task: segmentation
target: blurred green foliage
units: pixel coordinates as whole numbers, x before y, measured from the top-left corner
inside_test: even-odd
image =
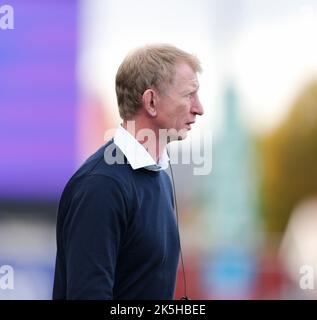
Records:
[[[317,79],[314,79],[304,88],[295,101],[282,125],[272,133],[261,140],[261,146],[263,169],[262,183],[263,211],[267,225],[267,231],[271,233],[280,233],[284,231],[289,217],[292,211],[297,204],[308,197],[317,195]]]

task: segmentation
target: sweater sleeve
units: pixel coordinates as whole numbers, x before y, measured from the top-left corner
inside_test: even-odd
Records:
[[[119,247],[125,232],[127,224],[127,210],[126,203],[123,191],[119,184],[111,178],[100,175],[92,175],[81,179],[79,186],[74,190],[63,226],[62,233],[64,246],[67,280],[66,299],[112,299],[116,265],[117,258]]]

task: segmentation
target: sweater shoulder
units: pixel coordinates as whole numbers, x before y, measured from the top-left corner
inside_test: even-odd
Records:
[[[124,184],[129,178],[132,174],[132,169],[126,158],[122,152],[113,142],[113,139],[101,147],[84,162],[71,178],[70,181],[89,176],[104,176],[116,181],[120,184]]]
[[[127,199],[132,191],[131,189],[132,169],[120,149],[111,140],[100,148],[86,160],[67,182],[62,194],[62,198],[68,198],[78,191],[79,189],[94,188],[102,188],[106,190],[110,188],[118,188]],[[110,153],[114,155],[110,156]]]

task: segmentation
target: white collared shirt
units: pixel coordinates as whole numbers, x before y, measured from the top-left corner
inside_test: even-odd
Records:
[[[114,138],[114,142],[124,154],[132,168],[134,169],[144,168],[148,170],[153,171],[166,170],[168,167],[169,158],[165,147],[158,163],[156,163],[152,157],[144,147],[125,129],[120,124],[115,133]]]

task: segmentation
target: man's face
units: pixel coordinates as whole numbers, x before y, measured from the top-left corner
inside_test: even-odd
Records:
[[[192,125],[195,121],[196,115],[203,115],[203,108],[199,100],[197,90],[198,92],[199,85],[196,74],[189,65],[182,63],[176,66],[176,71],[173,84],[169,85],[163,94],[159,95],[156,121],[159,128],[162,129],[174,129],[181,134],[178,136],[171,136],[172,140],[181,140],[186,138],[188,130],[190,130]]]

